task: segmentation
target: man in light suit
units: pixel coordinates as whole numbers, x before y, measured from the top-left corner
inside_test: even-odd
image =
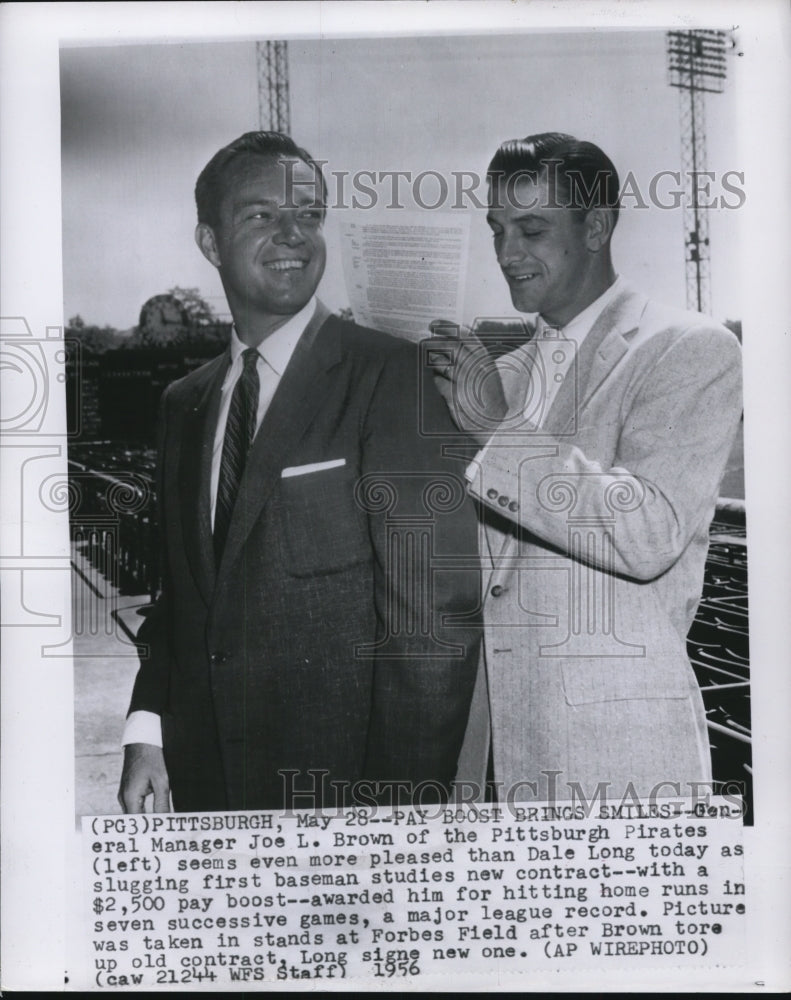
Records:
[[[463,466],[441,457],[441,435],[455,432],[437,391],[422,392],[415,346],[331,316],[314,296],[325,265],[325,191],[320,169],[306,152],[280,133],[248,133],[215,154],[196,182],[197,244],[220,276],[235,324],[225,354],[168,387],[161,406],[158,497],[165,566],[163,593],[137,637],[145,650],[131,700],[119,801],[126,811],[140,811],[151,792],[155,811],[167,811],[169,790],[176,810],[289,808],[442,799],[454,775],[470,704],[478,655],[479,575],[470,559],[478,549],[475,510],[464,489]],[[434,557],[466,555],[466,569],[437,569]]]
[[[701,595],[710,523],[741,410],[740,348],[734,335],[706,316],[670,309],[648,300],[614,272],[610,246],[618,214],[618,175],[608,157],[596,146],[556,132],[503,143],[491,162],[489,223],[498,260],[518,311],[538,314],[534,338],[494,362],[471,334],[445,344],[453,362],[437,368],[437,382],[457,422],[476,436],[481,448],[468,470],[469,488],[483,509],[485,649],[458,780],[481,786],[488,758],[500,800],[558,800],[696,794],[696,784],[712,780],[703,701],[686,653],[685,639]]]

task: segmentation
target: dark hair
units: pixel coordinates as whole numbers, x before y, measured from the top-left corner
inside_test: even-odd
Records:
[[[286,134],[273,131],[252,131],[244,134],[218,151],[199,174],[195,189],[195,198],[199,222],[214,226],[219,223],[219,209],[223,194],[226,175],[231,165],[244,155],[255,155],[274,159],[291,158],[299,159],[314,168],[321,184],[322,202],[326,204],[327,194],[326,185],[320,166],[304,148],[300,147]]]
[[[488,165],[487,178],[492,185],[523,175],[537,181],[543,178],[552,178],[555,187],[550,193],[554,205],[573,208],[584,213],[595,207],[606,207],[612,210],[616,223],[619,209],[619,178],[615,167],[607,155],[594,143],[580,140],[568,134],[556,132],[546,132],[503,142]]]

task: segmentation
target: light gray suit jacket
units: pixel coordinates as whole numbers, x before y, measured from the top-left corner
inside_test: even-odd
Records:
[[[482,782],[490,737],[499,800],[530,800],[691,794],[690,783],[710,781],[711,767],[703,703],[684,644],[701,595],[710,521],[741,411],[741,354],[736,337],[707,317],[657,305],[626,286],[594,323],[540,428],[523,420],[526,380],[519,349],[498,362],[510,411],[484,453],[471,490],[486,507],[481,539],[484,564],[485,649],[458,773],[458,781]]]

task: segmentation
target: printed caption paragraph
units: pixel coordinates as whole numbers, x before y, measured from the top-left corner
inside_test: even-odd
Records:
[[[390,980],[469,973],[605,968],[630,962],[640,967],[738,965],[743,959],[745,896],[740,802],[712,797],[703,802],[667,800],[613,805],[515,804],[418,809],[354,810],[333,814],[259,812],[88,817],[83,819],[87,922],[85,988],[228,987],[294,981]]]

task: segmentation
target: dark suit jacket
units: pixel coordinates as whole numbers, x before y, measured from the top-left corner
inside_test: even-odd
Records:
[[[392,781],[451,783],[467,719],[478,655],[480,601],[475,512],[463,489],[463,462],[441,456],[441,438],[423,432],[454,433],[442,400],[420,375],[415,346],[328,315],[321,305],[299,342],[252,446],[220,566],[214,566],[210,512],[211,453],[228,353],[169,386],[162,401],[159,494],[165,570],[164,592],[137,636],[146,646],[129,709],[159,712],[175,809],[184,810],[297,807],[351,801],[350,789],[329,782]],[[459,565],[416,578],[408,567],[408,535],[417,543],[412,552],[455,557]],[[345,464],[284,478],[283,469],[343,459]],[[375,474],[386,484],[360,478]]]

